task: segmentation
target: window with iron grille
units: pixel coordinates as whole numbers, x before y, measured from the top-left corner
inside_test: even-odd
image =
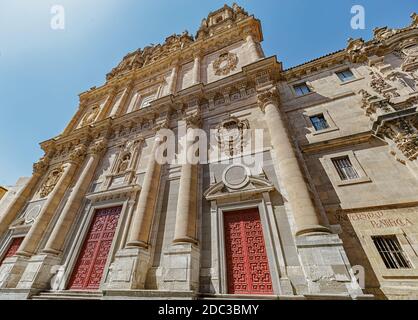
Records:
[[[387,269],[411,269],[411,265],[406,256],[396,236],[377,236],[372,238],[375,245]]]
[[[319,114],[321,115],[318,115],[310,117],[311,122],[317,132],[318,131],[324,130],[329,128],[329,126],[323,114]]]
[[[308,87],[306,83],[302,83],[304,84],[295,85],[294,87],[295,93],[296,91],[297,96],[302,96],[307,94],[311,92],[310,88]]]
[[[340,177],[343,181],[350,180],[352,180],[360,178],[360,177],[356,170],[353,166],[348,156],[344,156],[346,157],[335,158],[337,159],[332,159],[334,165]]]
[[[337,72],[337,76],[339,77],[341,81],[346,82],[355,79],[354,75],[351,70],[348,69],[340,72]]]

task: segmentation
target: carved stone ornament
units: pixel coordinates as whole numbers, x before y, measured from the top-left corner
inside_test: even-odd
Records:
[[[99,113],[100,109],[101,108],[97,105],[90,110],[86,113],[82,121],[81,126],[83,127],[91,124],[94,123]]]
[[[33,174],[37,174],[41,175],[45,173],[47,171],[49,164],[49,158],[47,157],[43,157],[37,162],[33,164]]]
[[[40,197],[42,198],[46,198],[54,189],[61,177],[64,171],[64,170],[63,166],[59,168],[55,169],[50,172],[46,180],[43,184],[40,190]]]
[[[187,32],[189,31],[185,31],[181,34],[175,34],[167,38],[163,44],[151,44],[143,49],[139,49],[125,56],[118,66],[109,73],[107,75],[107,80],[112,80],[113,78],[122,76],[133,70],[139,69],[163,59],[175,52],[183,49],[191,45],[194,41],[194,37]]]
[[[213,68],[215,72],[215,75],[220,76],[224,76],[229,74],[236,69],[239,61],[239,59],[237,55],[233,53],[227,52],[229,53],[224,53],[219,56],[218,59],[215,60],[213,64]]]
[[[278,105],[279,101],[279,96],[278,91],[276,87],[271,87],[271,88],[264,90],[258,92],[258,97],[257,95],[258,100],[258,104],[260,108],[264,111],[265,106],[270,103],[272,103]]]
[[[116,173],[118,174],[126,172],[129,166],[131,159],[131,155],[130,153],[126,153],[122,158],[118,166],[117,171]]]
[[[346,51],[351,61],[355,63],[362,62],[363,62],[367,59],[367,55],[365,51],[365,42],[362,38],[356,39],[351,39],[351,37],[348,41],[348,45],[346,49]]]
[[[418,130],[415,126],[412,121],[404,119],[400,119],[394,122],[388,123],[383,131],[384,135],[390,139],[395,143],[397,147],[403,154],[408,160],[413,161],[418,159]]]
[[[359,93],[362,97],[362,108],[365,110],[366,114],[369,118],[373,118],[374,115],[378,113],[379,115],[381,114],[388,113],[394,111],[391,107],[388,99],[380,98],[376,95],[372,95],[367,91],[363,89],[359,91]]]
[[[30,224],[34,222],[38,216],[41,210],[41,205],[38,205],[33,207],[27,212],[26,212],[24,217],[25,219],[25,224]]]
[[[93,145],[90,150],[94,154],[100,154],[104,152],[107,148],[107,141],[105,140],[100,140],[93,144]]]
[[[248,120],[240,120],[235,117],[231,117],[223,122],[216,127],[216,140],[218,141],[219,149],[228,156],[232,156],[242,154],[244,148],[246,143],[246,133],[249,128],[249,124]]]
[[[405,49],[404,51],[405,59],[401,67],[403,71],[410,72],[414,71],[418,69],[418,45],[414,47],[409,49]]]
[[[199,128],[201,126],[202,122],[201,114],[197,111],[186,115],[183,117],[183,121],[184,121],[188,129],[190,128],[191,129]]]
[[[372,71],[370,74],[372,79],[370,83],[370,87],[374,89],[377,93],[381,94],[384,98],[389,99],[396,97],[399,97],[399,95],[395,90],[397,89],[388,84],[382,76],[381,76],[377,73]]]
[[[84,159],[87,153],[87,147],[84,145],[79,145],[70,153],[69,157],[70,161],[76,164],[80,164]]]

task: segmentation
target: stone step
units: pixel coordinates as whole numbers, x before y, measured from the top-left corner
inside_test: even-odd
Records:
[[[279,296],[271,295],[246,295],[226,294],[221,294],[219,295],[203,295],[199,296],[200,301],[201,300],[279,300]]]
[[[104,295],[100,292],[94,291],[64,291],[60,292],[43,292],[36,296],[32,297],[32,300],[101,300],[103,296]]]

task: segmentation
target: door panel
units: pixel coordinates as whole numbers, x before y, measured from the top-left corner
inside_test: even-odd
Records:
[[[225,239],[228,283],[228,293],[233,294],[244,294],[267,295],[273,294],[272,284],[265,244],[262,226],[259,213],[257,209],[232,212],[225,213],[224,217]]]
[[[3,257],[0,262],[0,267],[4,260],[15,255],[24,239],[24,237],[19,237],[21,238],[14,238],[9,246],[9,247],[6,253]]]
[[[104,271],[118,223],[122,207],[116,207],[97,210],[94,217],[80,253],[70,281],[69,288],[71,290],[97,290],[100,286]]]

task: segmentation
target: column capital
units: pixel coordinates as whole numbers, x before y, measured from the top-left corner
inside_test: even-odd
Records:
[[[204,55],[204,50],[202,49],[198,49],[194,51],[193,54],[193,58],[196,59],[202,59]]]
[[[49,166],[50,160],[50,158],[46,156],[44,156],[37,162],[33,164],[33,175],[43,175],[47,170]]]
[[[77,165],[81,164],[87,154],[87,150],[88,150],[87,146],[83,144],[82,144],[78,146],[70,153],[69,158],[69,162]]]
[[[264,110],[267,104],[273,104],[277,106],[278,107],[280,99],[279,100],[279,95],[278,91],[276,87],[270,87],[265,89],[259,90],[257,95],[259,108],[260,107],[264,113]]]
[[[182,120],[186,123],[187,129],[193,129],[200,128],[202,123],[200,112],[196,112],[185,116]]]
[[[92,144],[89,151],[94,155],[99,155],[103,153],[107,148],[108,143],[107,139],[100,139]]]
[[[158,136],[158,132],[161,130],[165,129],[169,129],[169,119],[165,119],[162,121],[157,123],[154,127],[153,131],[155,132],[156,136]]]

